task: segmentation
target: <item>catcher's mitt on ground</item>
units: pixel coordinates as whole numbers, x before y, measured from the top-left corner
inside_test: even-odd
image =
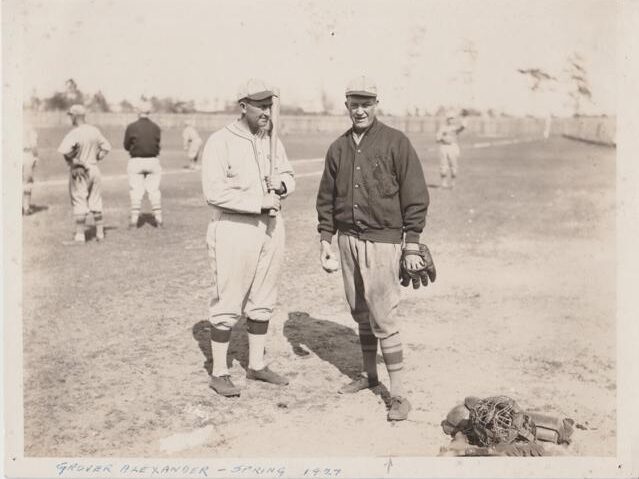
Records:
[[[443,432],[453,438],[450,445],[442,449],[442,455],[465,456],[541,456],[546,453],[540,441],[558,444],[570,444],[574,421],[569,418],[564,418],[522,410],[514,400],[506,396],[497,396],[481,399],[470,395],[460,404],[451,409],[441,424]]]
[[[74,181],[76,181],[82,179],[87,179],[88,175],[88,171],[85,166],[78,164],[76,164],[71,166],[71,176]]]
[[[427,286],[429,281],[434,282],[436,278],[436,269],[429,250],[427,246],[423,244],[419,244],[419,251],[408,250],[404,249],[400,261],[400,279],[402,286],[406,287],[412,282],[414,289],[418,289],[421,285]],[[406,262],[406,257],[412,255],[416,255],[421,257],[424,265],[421,269],[415,270],[409,269]]]

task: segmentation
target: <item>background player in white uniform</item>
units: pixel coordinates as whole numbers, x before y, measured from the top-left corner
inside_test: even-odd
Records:
[[[23,126],[23,162],[22,166],[23,188],[23,196],[22,211],[23,215],[30,215],[33,211],[31,205],[31,197],[34,178],[34,170],[38,162],[37,134],[35,130],[28,121],[25,120]]]
[[[269,137],[266,131],[270,121],[273,91],[260,80],[250,80],[237,95],[242,118],[211,135],[205,145],[202,155],[202,180],[204,195],[213,215],[207,233],[207,245],[212,272],[213,292],[210,302],[209,319],[212,324],[212,344],[213,366],[210,386],[219,394],[225,396],[238,396],[240,391],[231,380],[227,366],[227,354],[232,327],[236,324],[242,313],[246,314],[249,345],[249,359],[247,378],[282,385],[288,384],[288,380],[268,368],[264,362],[264,349],[267,330],[277,299],[277,282],[284,251],[285,233],[279,198],[290,194],[295,188],[293,172],[282,144],[278,141],[276,164],[278,173],[268,183],[265,179],[270,171]],[[274,196],[268,193],[270,184],[279,196]],[[275,217],[269,216],[269,209],[279,210]]]
[[[441,186],[444,188],[454,187],[458,171],[458,161],[460,154],[457,135],[466,128],[465,121],[459,122],[454,114],[449,113],[446,118],[446,123],[441,126],[437,132],[436,136],[436,140],[440,145],[440,166]],[[448,178],[450,174],[450,183]]]
[[[195,127],[195,119],[189,119],[185,121],[185,127],[182,133],[183,143],[184,148],[187,152],[187,156],[189,160],[188,168],[195,170],[203,141]]]
[[[97,128],[86,123],[86,111],[83,105],[77,104],[71,107],[68,114],[74,127],[64,138],[57,151],[62,154],[70,167],[69,192],[76,226],[74,240],[78,242],[85,242],[85,220],[88,213],[92,213],[96,227],[96,237],[98,241],[104,239],[103,210],[101,191],[101,175],[97,163],[103,159],[111,149],[111,145]]]

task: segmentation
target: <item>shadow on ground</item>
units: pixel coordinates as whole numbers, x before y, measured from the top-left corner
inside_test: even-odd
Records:
[[[31,216],[33,215],[49,209],[49,206],[45,205],[37,205],[32,204],[30,207],[28,214],[23,214],[23,216]]]
[[[291,312],[284,326],[284,335],[289,342],[295,354],[302,357],[307,356],[312,352],[321,359],[330,363],[351,380],[360,376],[362,369],[362,358],[358,335],[352,329],[328,320],[317,319],[304,312]],[[390,395],[388,389],[381,384],[373,390],[374,394],[380,396],[388,406]],[[378,354],[377,363],[383,362]]]
[[[90,226],[86,231],[86,241],[90,241],[95,239],[96,237],[96,230],[95,226]],[[105,237],[108,237],[109,231],[115,230],[118,228],[114,226],[106,226],[104,227]]]
[[[153,214],[149,213],[141,213],[138,219],[137,225],[137,228],[140,228],[146,224],[148,224],[153,227],[157,227],[158,225]]]
[[[248,338],[246,328],[246,320],[241,318],[232,330],[227,359],[227,365],[231,368],[233,359],[237,360],[245,370],[248,366]],[[196,323],[192,329],[192,333],[205,360],[203,366],[209,375],[212,373],[213,362],[211,344],[211,334],[212,324],[207,320],[203,320]]]

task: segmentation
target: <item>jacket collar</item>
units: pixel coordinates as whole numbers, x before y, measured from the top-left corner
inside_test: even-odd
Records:
[[[260,138],[260,135],[253,135],[244,125],[240,120],[237,120],[232,123],[226,126],[229,131],[234,134],[250,141],[254,141]]]
[[[375,118],[370,126],[365,132],[362,138],[363,142],[369,135],[373,134],[379,130],[383,124],[379,121],[377,117],[375,117]],[[344,134],[345,137],[352,139],[353,129],[351,126]]]

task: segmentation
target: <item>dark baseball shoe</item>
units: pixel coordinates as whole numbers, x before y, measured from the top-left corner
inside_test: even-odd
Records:
[[[290,382],[288,379],[272,371],[268,367],[264,367],[262,370],[247,369],[247,379],[263,381],[269,383],[277,385],[286,385]]]
[[[397,421],[406,420],[410,411],[412,407],[408,399],[404,398],[400,396],[396,396],[391,398],[391,403],[390,408],[388,414],[388,421]]]
[[[230,375],[223,375],[218,377],[211,375],[210,378],[210,388],[220,395],[227,397],[236,397],[240,396],[240,389],[236,386],[235,386],[231,380]]]
[[[366,389],[371,389],[376,387],[380,384],[377,378],[370,378],[362,375],[351,382],[341,387],[338,391],[341,394],[352,394],[360,391]]]

